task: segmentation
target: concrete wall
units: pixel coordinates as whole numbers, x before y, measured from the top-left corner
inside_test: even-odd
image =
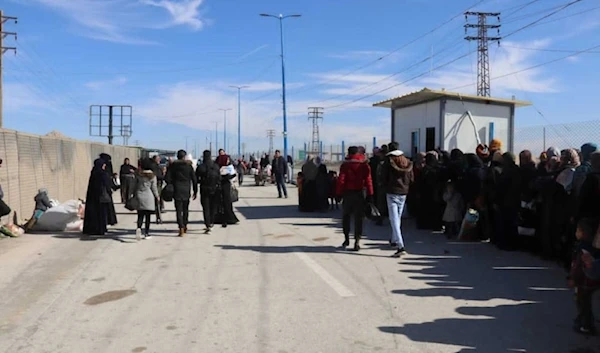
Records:
[[[477,141],[475,130],[476,129],[482,143],[490,144],[489,133],[490,123],[494,123],[494,137],[503,141],[504,145],[503,150],[508,150],[510,125],[511,108],[507,106],[467,102],[463,103],[459,101],[451,100],[447,100],[445,106],[444,129],[444,139],[443,148],[448,151],[458,147],[464,152],[474,153],[477,145]],[[471,112],[476,127],[475,129],[468,117],[461,117],[467,109]]]
[[[33,212],[34,204],[33,200],[39,188],[47,188],[51,197],[62,202],[71,199],[85,199],[88,181],[93,162],[101,153],[109,153],[113,159],[113,167],[117,172],[125,157],[130,158],[134,165],[139,157],[139,149],[120,146],[111,146],[103,144],[62,138],[32,135],[9,130],[0,129],[0,156],[3,160],[0,170],[0,182],[5,194],[4,200],[17,214],[19,219],[29,218]]]
[[[406,155],[412,157],[411,148],[411,133],[415,131],[419,131],[419,150],[424,151],[426,140],[426,128],[435,128],[436,132],[435,140],[437,148],[440,134],[440,101],[433,101],[425,103],[398,109],[395,110],[395,119],[394,134],[396,142],[400,144],[400,150],[404,151]]]

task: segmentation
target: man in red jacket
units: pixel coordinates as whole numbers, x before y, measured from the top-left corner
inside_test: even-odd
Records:
[[[360,250],[359,242],[362,235],[364,214],[365,200],[363,192],[366,188],[367,200],[372,199],[373,191],[373,186],[370,167],[367,160],[364,155],[359,153],[358,147],[353,146],[348,149],[348,155],[340,168],[340,172],[337,184],[337,193],[338,197],[343,197],[343,231],[345,238],[342,248],[346,248],[349,244],[350,223],[353,216],[354,217],[355,227],[354,226],[355,240],[354,251]]]

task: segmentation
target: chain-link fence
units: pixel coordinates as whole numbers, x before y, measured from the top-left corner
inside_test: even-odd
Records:
[[[28,218],[34,210],[34,198],[39,188],[47,188],[51,198],[56,199],[62,202],[72,199],[85,199],[90,172],[94,160],[102,153],[106,153],[112,156],[114,168],[117,172],[124,159],[129,158],[136,162],[140,154],[140,149],[120,146],[113,146],[97,143],[73,140],[67,138],[31,135],[7,130],[0,130],[0,157],[3,161],[0,170],[0,183],[5,193],[4,200],[17,214],[19,218]]]
[[[315,155],[321,157],[322,160],[326,162],[342,162],[349,146],[360,146],[365,147],[366,151],[370,154],[373,147],[371,142],[345,142],[342,144],[324,144],[316,149],[315,153],[309,144],[300,147],[294,146],[293,157],[295,161],[305,161],[308,155],[312,156]]]
[[[546,150],[550,147],[554,147],[560,150],[567,148],[578,148],[585,143],[592,142],[600,143],[600,120],[589,121],[558,124],[523,127],[515,129],[515,145],[514,152],[517,153],[525,149],[529,150],[534,154],[538,154]]]

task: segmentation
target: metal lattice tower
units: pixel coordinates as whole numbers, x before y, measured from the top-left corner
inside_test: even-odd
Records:
[[[309,107],[309,115],[308,119],[312,121],[312,133],[311,152],[317,154],[320,152],[320,140],[319,127],[318,123],[320,119],[323,119],[323,112],[324,108],[320,107]]]
[[[493,13],[479,12],[465,12],[465,19],[467,22],[470,16],[477,16],[478,19],[477,24],[465,23],[465,34],[468,34],[468,30],[471,28],[477,28],[477,36],[465,36],[466,41],[472,41],[476,40],[478,44],[477,95],[489,97],[491,95],[490,80],[490,69],[488,49],[488,41],[497,41],[499,45],[501,39],[500,35],[500,13],[498,12]],[[488,36],[488,29],[497,29],[497,36],[492,37]],[[487,22],[488,17],[496,17],[498,22],[499,23],[489,24]]]
[[[267,130],[267,136],[269,139],[269,148],[268,153],[270,157],[273,156],[274,150],[274,145],[273,143],[276,132],[272,129],[268,129],[270,130]]]

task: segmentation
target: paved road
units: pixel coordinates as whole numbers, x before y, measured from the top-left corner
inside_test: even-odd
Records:
[[[187,238],[177,238],[172,211],[166,216],[170,223],[162,226],[153,239],[136,242],[132,233],[133,216],[123,211],[117,231],[120,238],[83,241],[71,236],[32,235],[0,242],[0,352],[104,352],[108,353],[131,352],[254,352],[258,353],[361,352],[495,353],[499,352],[580,353],[599,352],[600,340],[583,338],[571,332],[571,321],[574,314],[572,294],[564,288],[564,273],[557,267],[522,253],[502,253],[485,244],[448,243],[440,234],[423,234],[406,225],[410,255],[400,260],[389,258],[391,251],[386,249],[387,227],[369,227],[360,253],[337,251],[341,238],[336,212],[310,215],[296,212],[294,188],[290,199],[278,200],[273,186],[241,188],[242,200],[236,205],[242,224],[202,235],[200,222],[194,224]],[[195,203],[192,219],[201,220],[199,206]]]

